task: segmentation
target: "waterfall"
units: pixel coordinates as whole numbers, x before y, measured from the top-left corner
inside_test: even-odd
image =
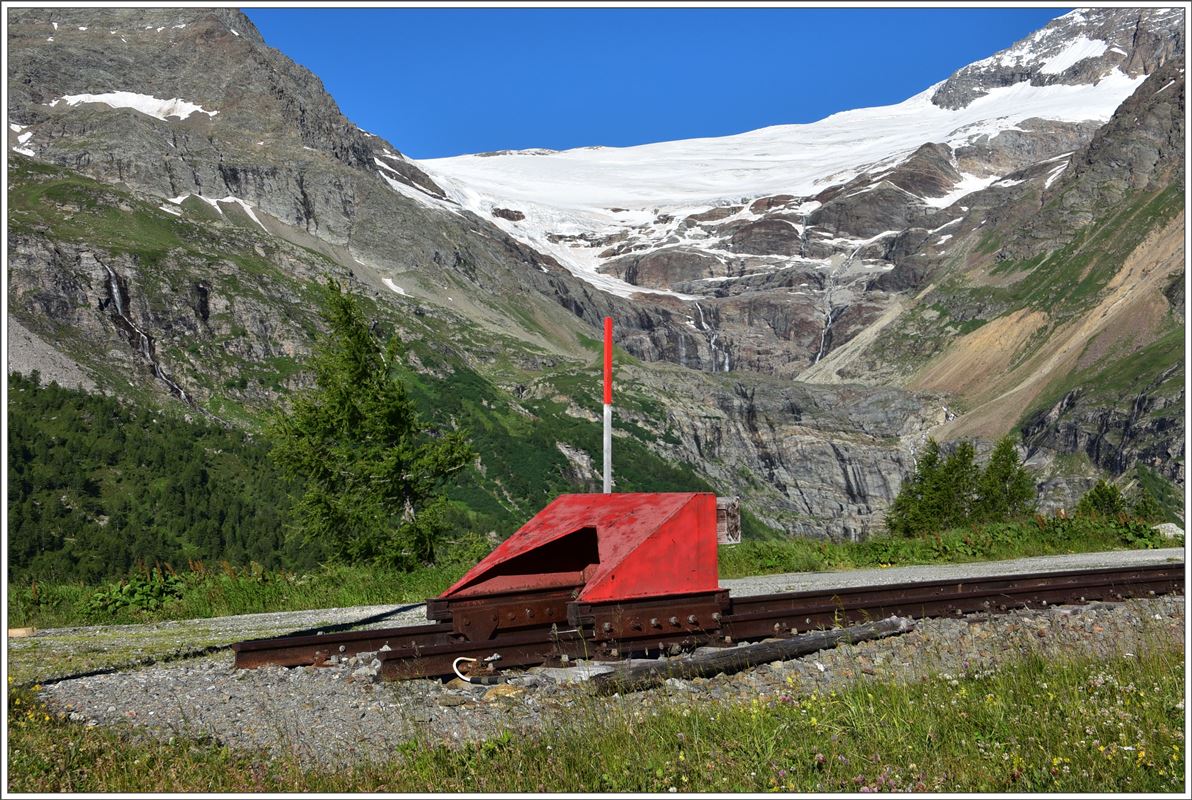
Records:
[[[123,289],[113,268],[95,259],[107,271],[109,289],[115,309],[117,318],[127,326],[131,336],[130,344],[147,360],[156,378],[166,384],[170,391],[188,404],[193,403],[184,390],[165,374],[156,360],[152,340],[130,317],[127,310]]]
[[[701,304],[697,301],[695,306],[699,315],[699,323],[698,328],[707,335],[709,343],[711,372],[717,372],[718,363],[717,350],[717,343],[719,336],[719,332],[711,327],[707,322]],[[730,356],[727,348],[723,350],[723,371],[729,371],[730,365]]]
[[[869,243],[868,241],[857,245],[839,267],[829,267],[824,298],[824,325],[821,331],[820,345],[817,353],[813,361],[813,365],[818,363],[824,357],[832,324],[843,308],[833,308],[832,297],[835,286],[835,276],[838,271],[846,271],[862,248]]]

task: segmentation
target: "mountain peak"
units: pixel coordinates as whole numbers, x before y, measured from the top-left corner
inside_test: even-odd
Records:
[[[1084,8],[1064,15],[1006,49],[961,69],[938,87],[930,99],[936,106],[951,110],[961,109],[997,88],[1028,82],[1033,86],[1094,84],[1118,70],[1133,78],[1151,73],[1170,58],[1183,52],[1184,10],[1176,8]]]

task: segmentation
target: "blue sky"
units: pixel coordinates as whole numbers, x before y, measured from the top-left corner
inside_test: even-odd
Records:
[[[1071,9],[1067,8],[831,9],[577,9],[246,8],[267,42],[317,74],[352,122],[383,137],[415,159],[494,150],[539,147],[559,149],[591,145],[621,146],[684,138],[727,135],[770,125],[813,121],[840,110],[899,102],[973,61],[988,56]]]

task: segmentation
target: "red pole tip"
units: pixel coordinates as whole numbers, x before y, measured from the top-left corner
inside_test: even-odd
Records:
[[[613,319],[610,317],[604,317],[604,404],[612,404],[612,365],[613,343]]]

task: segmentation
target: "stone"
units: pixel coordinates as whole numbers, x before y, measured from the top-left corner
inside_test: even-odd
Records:
[[[575,683],[585,681],[596,675],[602,674],[613,671],[616,667],[612,665],[596,664],[578,664],[572,667],[543,667],[537,668],[536,674],[558,683]]]
[[[1166,538],[1171,539],[1179,538],[1184,536],[1184,530],[1179,526],[1173,523],[1162,523],[1152,527]]]
[[[488,702],[503,699],[510,699],[515,698],[525,693],[526,689],[523,687],[507,684],[497,684],[487,689],[483,696],[483,701]]]
[[[494,207],[491,212],[493,216],[515,222],[521,221],[525,219],[525,215],[523,212],[513,209]]]

